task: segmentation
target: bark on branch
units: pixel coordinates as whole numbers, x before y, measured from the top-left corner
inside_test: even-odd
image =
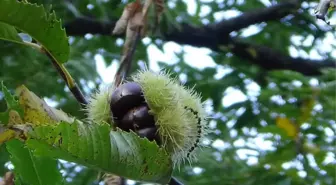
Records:
[[[288,15],[290,15],[297,10],[300,4],[298,1],[293,0],[291,1],[283,2],[273,6],[244,13],[239,16],[228,20],[224,20],[217,23],[199,27],[195,27],[188,24],[182,24],[180,29],[174,29],[171,31],[163,34],[163,41],[173,41],[180,44],[185,44],[197,47],[206,47],[217,52],[221,52],[220,47],[230,45],[231,52],[237,56],[268,70],[285,69],[296,71],[306,75],[320,75],[321,73],[319,69],[323,67],[336,67],[336,61],[332,59],[320,60],[312,60],[300,58],[294,58],[270,48],[240,41],[239,39],[233,38],[229,35],[232,31],[236,31],[254,24],[270,21],[278,21]],[[110,36],[116,22],[116,20],[106,22],[84,17],[80,17],[68,22],[64,26],[68,35],[75,36],[82,36],[88,33],[95,34],[106,35]],[[257,52],[257,57],[253,57],[250,53],[245,50],[248,48],[253,49]]]

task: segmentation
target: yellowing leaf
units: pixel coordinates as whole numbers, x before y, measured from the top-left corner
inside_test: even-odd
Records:
[[[294,123],[289,119],[287,118],[278,117],[276,120],[276,125],[280,128],[286,131],[287,135],[290,137],[296,138],[295,137],[297,136],[298,132],[298,130]]]
[[[16,137],[17,133],[18,132],[16,132],[13,130],[12,130],[1,128],[0,135],[0,144],[4,144],[3,143],[12,139]]]
[[[23,122],[23,121],[20,116],[18,112],[14,110],[10,110],[9,113],[9,118],[8,125],[22,124]]]
[[[16,92],[19,98],[19,103],[24,110],[23,122],[26,123],[30,123],[34,125],[47,124],[56,123],[60,121],[66,121],[70,123],[73,122],[73,118],[71,118],[65,113],[61,111],[48,106],[43,100],[36,96],[33,92],[30,91],[23,85],[18,88],[17,88]]]
[[[5,125],[6,125],[11,121],[12,123],[15,122],[13,116],[18,116],[19,118],[17,119],[21,119],[22,116],[23,118],[23,109],[20,105],[17,100],[11,93],[4,85],[2,81],[1,83],[1,92],[2,92],[4,96],[4,100],[6,101],[7,109],[5,112],[0,112],[0,124]],[[14,115],[14,112],[18,113],[16,114],[18,115]],[[10,118],[11,117],[13,118]],[[10,120],[11,119],[13,120]]]
[[[66,121],[71,123],[75,120],[70,117],[65,113],[61,111],[48,106],[45,102],[38,97],[32,92],[29,91],[25,86],[21,86],[17,88],[16,92],[18,96],[18,100],[17,102],[7,89],[3,86],[2,90],[5,94],[5,99],[9,108],[5,113],[1,113],[2,119],[6,118],[6,120],[0,128],[0,144],[1,144],[14,138],[25,139],[25,135],[22,131],[30,130],[31,126],[34,126],[44,124],[52,124],[57,123],[61,121]],[[23,112],[21,117],[20,112]]]

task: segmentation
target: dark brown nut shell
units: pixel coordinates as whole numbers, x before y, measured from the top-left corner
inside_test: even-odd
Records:
[[[138,130],[137,131],[137,132],[140,137],[144,137],[151,141],[155,140],[158,143],[156,144],[160,144],[160,140],[157,132],[157,128],[155,126],[153,127],[149,127]]]
[[[128,82],[123,84],[116,88],[116,90],[112,93],[110,105],[111,110],[113,115],[113,119],[116,124],[116,126],[125,131],[128,131],[132,130],[137,133],[141,137],[145,137],[151,141],[155,140],[160,146],[160,141],[159,136],[157,132],[157,128],[155,124],[155,120],[153,115],[149,114],[149,108],[144,98],[143,92],[140,85],[134,82]]]
[[[153,116],[149,114],[149,110],[147,106],[145,105],[143,105],[132,109],[124,115],[124,117],[119,121],[117,121],[117,126],[125,130],[136,130],[141,129],[147,127],[155,127],[155,123],[154,118]]]
[[[114,119],[119,120],[130,110],[133,108],[145,103],[145,101],[142,90],[139,84],[134,82],[130,82],[123,84],[116,88],[112,95],[111,100],[110,106],[113,116]]]

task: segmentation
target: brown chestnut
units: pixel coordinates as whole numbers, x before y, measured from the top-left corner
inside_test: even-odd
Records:
[[[123,84],[116,88],[116,89],[112,94],[110,106],[114,119],[119,120],[131,109],[145,103],[145,101],[142,90],[139,84],[134,82],[130,82]]]
[[[140,129],[136,131],[140,137],[144,137],[151,141],[155,140],[158,143],[156,144],[160,144],[160,140],[157,132],[157,128],[155,126],[153,127],[149,127],[141,129]]]
[[[121,128],[122,129],[127,130],[131,129],[132,130],[142,129],[142,128],[155,126],[155,125],[154,117],[153,116],[149,114],[149,110],[147,106],[145,105],[143,105],[132,109],[128,111],[120,121],[117,121],[117,126]]]
[[[128,82],[123,84],[116,88],[116,90],[112,93],[110,105],[111,110],[113,115],[113,119],[117,126],[121,129],[127,131],[133,130],[142,137],[146,137],[150,140],[155,140],[159,145],[159,137],[157,134],[157,129],[155,124],[155,120],[153,115],[149,114],[149,108],[144,98],[143,92],[140,85],[134,82]]]

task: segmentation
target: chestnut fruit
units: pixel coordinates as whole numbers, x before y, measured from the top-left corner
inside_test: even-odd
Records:
[[[159,143],[154,117],[153,115],[149,114],[149,108],[144,98],[143,92],[140,85],[134,82],[128,82],[123,84],[116,88],[112,95],[110,105],[113,117],[113,120],[116,124],[116,126],[125,131],[129,131],[131,130],[137,133],[142,137],[146,137],[150,140],[155,140]]]
[[[145,99],[144,99],[142,90],[139,84],[138,84],[134,82],[130,82],[123,84],[116,88],[116,89],[112,94],[110,106],[111,110],[115,119],[121,119],[128,111],[136,106],[138,106],[145,103]]]

